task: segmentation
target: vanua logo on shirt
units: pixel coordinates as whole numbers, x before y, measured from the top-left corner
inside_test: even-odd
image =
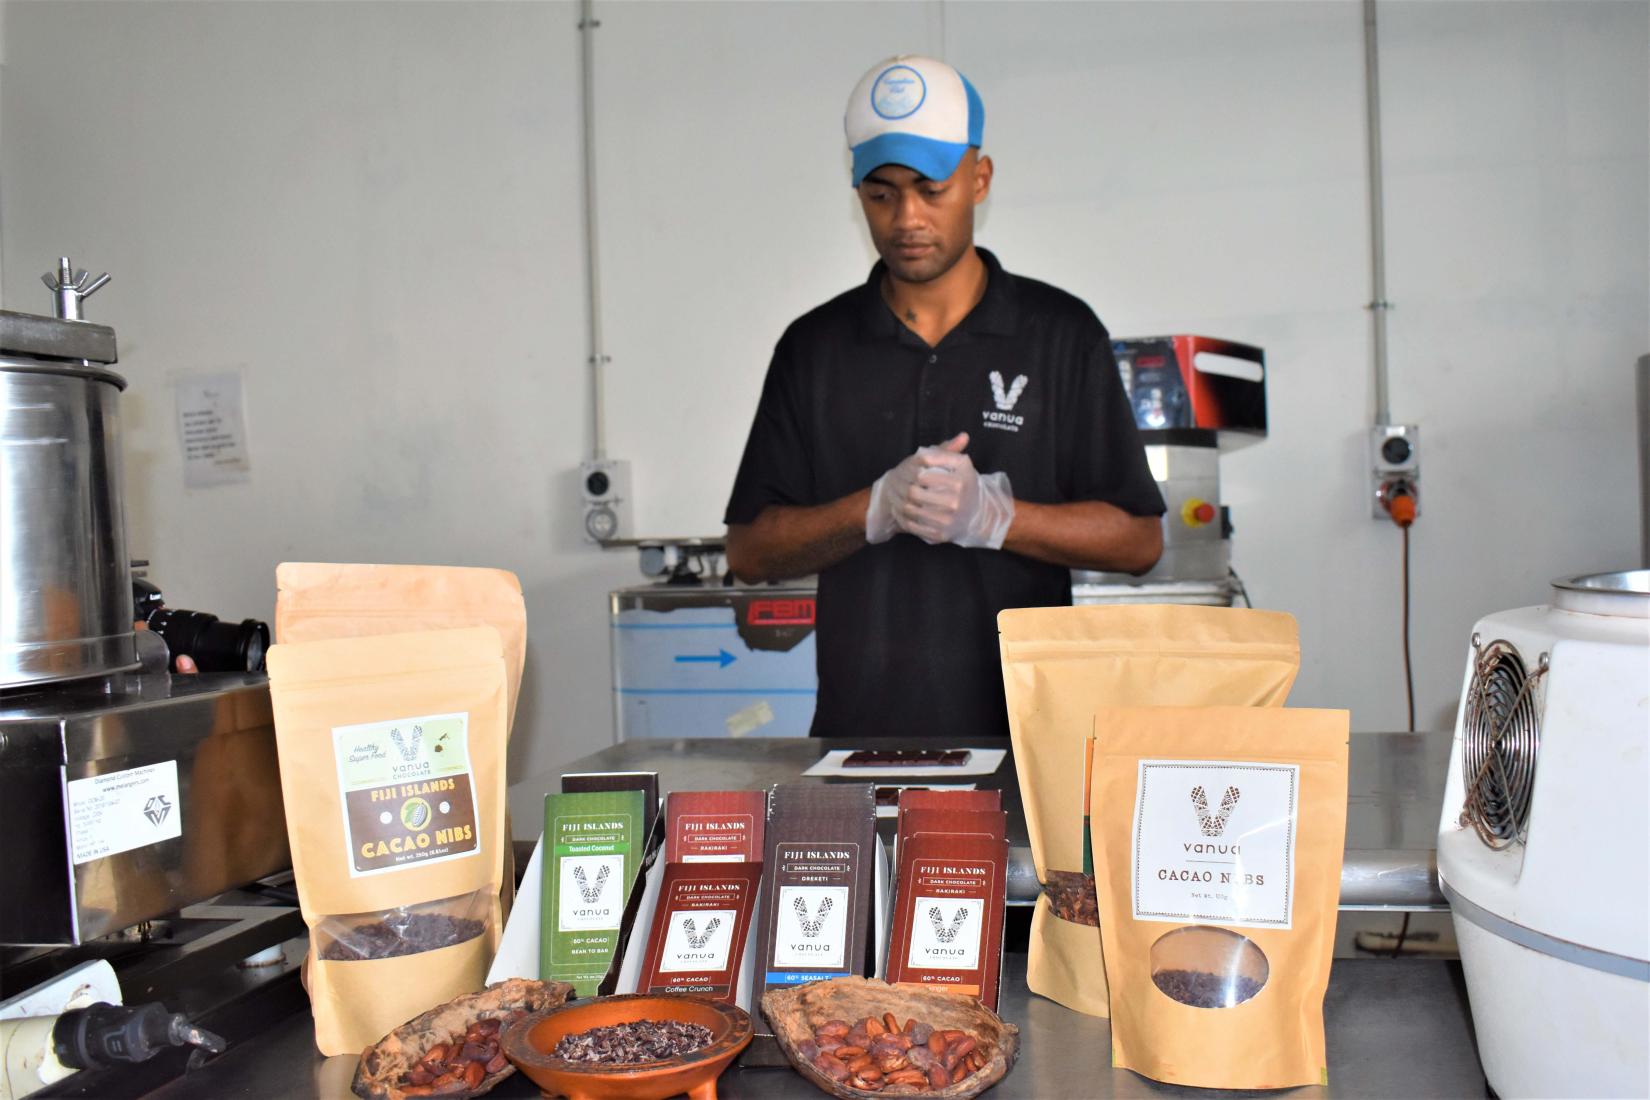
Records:
[[[982,411],[982,419],[984,428],[1013,432],[1018,432],[1025,422],[1025,417],[1014,413],[1015,407],[1029,382],[1029,378],[1023,374],[1015,376],[1012,382],[1006,383],[1000,371],[992,371],[989,375],[992,399],[995,408]]]

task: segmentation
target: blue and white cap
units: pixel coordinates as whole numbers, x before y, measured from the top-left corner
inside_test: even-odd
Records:
[[[984,112],[980,96],[964,76],[945,62],[921,56],[896,56],[880,63],[866,73],[851,95],[844,118],[847,140],[853,155],[852,185],[857,187],[868,172],[884,164],[899,164],[937,181],[951,177],[969,147],[982,145]]]

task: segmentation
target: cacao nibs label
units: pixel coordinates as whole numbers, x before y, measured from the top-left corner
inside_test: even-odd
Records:
[[[1139,764],[1132,842],[1133,916],[1138,920],[1211,923],[1240,927],[1291,928],[1299,766],[1267,763],[1142,759]]]
[[[389,872],[425,864],[475,855],[479,848],[468,740],[468,713],[414,717],[332,728],[351,878]]]

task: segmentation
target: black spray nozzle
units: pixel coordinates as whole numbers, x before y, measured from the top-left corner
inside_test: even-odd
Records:
[[[53,1031],[54,1054],[64,1066],[83,1069],[144,1062],[166,1049],[188,1046],[196,1048],[190,1065],[198,1064],[197,1054],[219,1054],[228,1046],[220,1036],[193,1025],[183,1014],[171,1013],[160,1002],[124,1007],[100,1002],[83,1009],[71,1010],[60,1015]]]

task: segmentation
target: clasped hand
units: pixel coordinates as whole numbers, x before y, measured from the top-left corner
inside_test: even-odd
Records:
[[[885,542],[899,532],[909,533],[932,545],[947,542],[964,547],[1001,549],[1013,516],[1013,496],[1006,473],[979,474],[965,451],[969,441],[968,433],[962,433],[938,447],[922,447],[874,483],[866,519],[867,542]]]

